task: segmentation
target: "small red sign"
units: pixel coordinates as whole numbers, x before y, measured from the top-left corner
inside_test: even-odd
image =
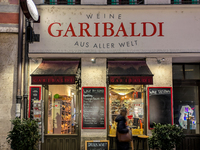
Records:
[[[75,76],[32,76],[31,79],[31,84],[34,84],[32,85],[37,84],[37,85],[40,84],[75,84]]]
[[[127,115],[128,119],[132,119],[133,117],[133,115],[129,115],[128,117]]]
[[[109,84],[150,84],[148,85],[153,84],[153,77],[151,76],[110,76],[109,79]]]

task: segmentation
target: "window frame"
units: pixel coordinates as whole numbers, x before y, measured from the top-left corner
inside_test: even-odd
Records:
[[[112,2],[112,0],[107,0],[107,5],[141,5],[144,4],[144,0],[136,0],[135,2],[132,1],[132,2],[130,2],[130,0],[118,0],[118,2]],[[131,4],[130,4],[131,3]]]
[[[172,78],[173,78],[173,65],[182,65],[183,75],[183,79],[173,79],[174,80],[193,80],[198,81],[199,80],[200,82],[200,76],[199,79],[186,79],[185,69],[185,65],[199,65],[200,68],[200,63],[172,63]]]
[[[171,4],[199,4],[199,0],[171,0]]]
[[[65,1],[66,0],[57,0],[56,2],[52,2],[49,0],[45,0],[45,2],[43,3],[50,5],[80,5],[81,4],[81,0],[75,0],[75,2],[67,2],[70,0]],[[74,0],[71,0],[72,1]]]

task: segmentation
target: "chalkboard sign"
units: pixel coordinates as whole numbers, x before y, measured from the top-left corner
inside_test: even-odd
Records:
[[[82,129],[105,129],[105,124],[106,106],[106,94],[105,87],[83,87],[82,90]]]
[[[153,127],[153,123],[169,124],[173,124],[173,109],[172,92],[172,88],[170,87],[149,87],[148,90],[148,123],[149,129],[152,129]]]
[[[85,141],[85,150],[109,150],[109,140],[98,140],[100,141],[96,140],[92,140],[94,141]]]
[[[30,118],[32,107],[33,109],[33,103],[32,105],[33,101],[40,100],[41,100],[41,87],[39,86],[30,86],[29,93],[29,118]]]

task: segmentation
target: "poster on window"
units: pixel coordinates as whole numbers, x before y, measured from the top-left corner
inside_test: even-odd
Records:
[[[41,100],[41,86],[30,86],[29,91],[29,119],[31,117],[32,111],[30,110],[33,110],[33,102],[37,100]]]

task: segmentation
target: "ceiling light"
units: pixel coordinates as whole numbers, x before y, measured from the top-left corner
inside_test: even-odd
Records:
[[[125,95],[125,93],[117,93],[120,95]]]

